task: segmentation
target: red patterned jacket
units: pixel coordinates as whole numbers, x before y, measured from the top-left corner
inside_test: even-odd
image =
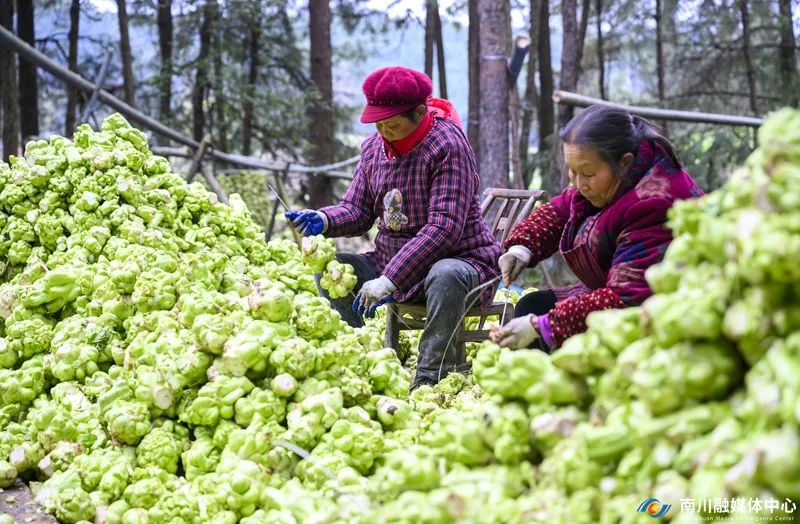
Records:
[[[644,277],[645,270],[661,260],[672,238],[671,231],[666,227],[667,213],[675,200],[702,196],[702,191],[686,171],[677,166],[662,148],[647,141],[642,141],[633,164],[626,175],[624,183],[610,204],[600,209],[594,207],[571,185],[548,203],[539,207],[530,217],[519,224],[505,242],[505,248],[521,244],[532,252],[530,268],[560,250],[571,269],[581,281],[579,285],[555,290],[558,301],[554,309],[539,318],[539,332],[550,347],[557,347],[567,338],[586,329],[585,319],[592,311],[638,305],[652,293]]]
[[[457,258],[469,263],[478,271],[482,284],[498,275],[497,262],[501,249],[482,217],[479,198],[480,182],[473,153],[461,129],[453,122],[436,118],[433,128],[411,152],[389,159],[379,133],[373,133],[362,142],[360,161],[356,167],[353,180],[339,204],[319,209],[327,216],[328,226],[325,236],[359,236],[369,230],[378,218],[378,233],[375,240],[375,250],[366,254],[376,270],[390,279],[398,288],[394,295],[395,301],[404,302],[420,299],[423,291],[424,279],[434,263],[444,258]],[[491,299],[491,289],[481,297]]]

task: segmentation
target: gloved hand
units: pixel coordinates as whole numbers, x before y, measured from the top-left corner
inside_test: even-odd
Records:
[[[537,326],[537,316],[530,314],[525,316],[516,318],[512,320],[492,333],[490,339],[501,346],[516,349],[528,347],[531,343],[539,337]]]
[[[523,269],[527,267],[530,262],[532,254],[529,249],[521,245],[514,245],[509,248],[507,252],[498,258],[498,263],[505,287],[509,286],[517,277]]]
[[[392,299],[391,295],[397,288],[387,277],[382,275],[378,278],[365,282],[361,288],[352,306],[353,311],[360,315],[364,315],[368,318],[374,318],[377,307],[384,304]]]
[[[327,219],[323,213],[315,210],[303,210],[301,211],[288,211],[283,214],[289,220],[290,220],[296,229],[305,236],[318,235],[324,233],[327,228]]]

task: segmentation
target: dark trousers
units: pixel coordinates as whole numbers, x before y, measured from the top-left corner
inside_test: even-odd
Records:
[[[432,266],[425,280],[426,321],[420,340],[418,365],[412,388],[422,384],[435,384],[457,367],[466,363],[466,355],[457,349],[457,345],[453,334],[463,317],[467,300],[476,299],[476,292],[468,297],[468,293],[480,284],[478,271],[468,263],[457,259],[441,259]],[[319,275],[317,275],[317,282],[320,294],[329,300],[332,306],[348,324],[354,327],[363,327],[363,319],[352,311],[352,304],[363,283],[380,276],[363,254],[339,253],[337,259],[354,267],[354,273],[358,279],[353,295],[338,299],[331,299],[325,290],[319,286]]]
[[[520,298],[515,308],[515,317],[521,317],[529,314],[533,314],[538,316],[546,314],[554,308],[557,300],[554,292],[550,290],[542,290],[527,294]],[[541,338],[536,338],[528,348],[549,351],[542,342]]]

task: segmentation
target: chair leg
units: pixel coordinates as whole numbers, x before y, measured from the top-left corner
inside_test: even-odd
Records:
[[[456,348],[457,354],[460,358],[460,363],[458,364],[457,371],[461,373],[465,373],[471,370],[471,366],[466,360],[466,342],[462,341],[456,342]]]
[[[397,351],[399,344],[399,335],[400,327],[397,320],[397,308],[392,304],[387,304],[385,336],[384,345]]]
[[[466,343],[462,338],[466,330],[464,320],[458,328],[458,332],[455,334],[453,342],[457,365],[454,371],[461,373],[465,373],[469,370],[469,366],[466,362]]]
[[[466,341],[462,338],[466,331],[464,324],[462,323],[453,343],[456,354],[456,360],[458,363],[453,371],[463,374],[467,374],[471,372],[471,364],[466,361]]]

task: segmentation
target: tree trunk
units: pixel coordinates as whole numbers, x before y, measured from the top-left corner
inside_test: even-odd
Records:
[[[797,73],[796,53],[795,49],[796,43],[793,24],[791,0],[779,0],[780,49],[779,64],[784,95],[785,103],[794,107],[797,107],[799,100],[798,94]]]
[[[435,36],[436,40],[437,56],[437,72],[439,84],[439,96],[444,99],[448,99],[447,90],[447,86],[445,62],[445,53],[443,39],[443,29],[439,9],[438,0],[432,0],[434,5]]]
[[[582,60],[584,52],[585,38],[586,36],[591,8],[591,0],[582,0],[581,9],[578,38],[578,59],[577,57],[578,70],[576,78],[576,85],[582,71]]]
[[[479,166],[480,152],[479,130],[480,96],[480,64],[478,0],[468,0],[469,23],[468,32],[468,82],[469,80],[467,135],[474,152],[476,160]]]
[[[23,139],[39,135],[38,86],[37,67],[32,63],[24,60],[19,60],[19,104],[21,132]],[[34,1],[21,1],[16,3],[18,8],[17,17],[17,32],[19,37],[31,46],[35,46]]]
[[[662,107],[665,100],[665,66],[663,44],[662,0],[656,0],[655,7],[655,12],[654,16],[656,29],[656,49],[657,81],[658,99]],[[661,124],[665,134],[668,134],[668,124],[665,119]]]
[[[70,10],[70,24],[68,40],[69,40],[68,67],[73,72],[78,72],[78,46],[80,11],[80,0],[72,0]],[[73,87],[67,85],[67,103],[65,123],[65,135],[69,137],[73,134],[75,126],[77,99],[77,90]]]
[[[227,127],[225,113],[225,103],[226,99],[224,88],[223,45],[224,37],[222,24],[218,23],[220,19],[219,5],[216,6],[218,10],[215,14],[214,19],[214,27],[212,28],[213,42],[212,47],[214,66],[214,106],[216,115],[215,122],[216,134],[215,141],[216,147],[223,151],[228,151],[228,146]]]
[[[508,47],[510,42],[509,25],[510,8],[508,0],[478,0],[479,17],[481,21],[479,30],[480,68],[480,108],[479,117],[480,123],[479,140],[481,153],[479,167],[483,187],[509,187],[509,86],[507,70]]]
[[[433,12],[435,0],[426,0],[426,19],[425,30],[424,53],[424,71],[431,79],[433,76],[433,62],[435,39],[435,18]]]
[[[134,107],[134,84],[132,58],[128,28],[128,20],[126,0],[117,0],[119,29],[120,33],[120,48],[122,63],[122,67],[124,94],[125,102]]]
[[[561,67],[559,82],[560,90],[574,92],[577,86],[577,80],[579,51],[578,46],[579,31],[577,19],[577,0],[562,0],[561,7],[563,34],[562,46]],[[559,128],[563,128],[571,119],[574,113],[573,107],[565,104],[560,104],[558,108]]]
[[[520,160],[523,177],[523,186],[526,188],[530,186],[534,170],[533,162],[530,162],[529,150],[530,138],[533,120],[534,109],[538,104],[538,97],[536,81],[537,56],[532,50],[528,56],[526,79],[526,86],[522,108],[521,128],[519,140]],[[532,46],[538,47],[540,19],[540,5],[543,0],[530,0],[530,20],[529,35]]]
[[[521,107],[519,91],[515,83],[509,89],[510,145],[510,149],[511,187],[517,189],[524,189],[524,177],[520,149],[520,105]]]
[[[605,100],[607,97],[605,87],[605,56],[604,56],[602,24],[603,4],[603,0],[596,0],[596,15],[597,49],[598,71],[598,79],[600,98]]]
[[[209,58],[211,43],[211,36],[213,28],[213,17],[216,10],[216,0],[208,0],[205,5],[203,19],[200,30],[200,47],[196,62],[196,77],[192,92],[193,118],[193,138],[198,141],[202,140],[205,130],[205,120],[204,103],[208,88],[208,80]]]
[[[543,182],[544,187],[553,194],[553,190],[560,185],[560,177],[550,169],[555,121],[555,109],[552,97],[554,88],[550,41],[550,15],[549,0],[540,0],[540,7],[539,39],[538,52],[540,90],[538,115],[540,144],[539,149],[539,159],[545,175]]]
[[[3,159],[7,161],[10,155],[19,155],[20,144],[19,105],[17,79],[17,55],[7,47],[3,47],[0,51],[0,90],[2,94],[3,126],[2,135]],[[5,28],[13,32],[14,0],[1,0],[0,5],[0,24]]]
[[[739,5],[742,27],[742,49],[745,61],[746,73],[749,92],[750,110],[755,117],[759,114],[758,110],[756,80],[755,71],[753,66],[751,50],[749,13],[748,0],[740,0]]]
[[[310,66],[311,79],[315,87],[316,97],[308,107],[309,135],[310,148],[309,159],[312,164],[320,165],[332,162],[334,157],[334,126],[332,80],[331,13],[329,0],[311,0],[309,4]],[[321,175],[310,176],[307,185],[310,207],[316,209],[333,203],[331,179]]]
[[[242,153],[245,155],[251,155],[251,150],[254,108],[254,100],[258,78],[259,59],[258,56],[261,32],[261,21],[260,12],[255,14],[255,21],[250,27],[248,42],[248,84],[243,104],[242,141]]]
[[[162,122],[167,123],[172,121],[171,114],[171,90],[172,68],[173,30],[173,22],[171,10],[172,4],[172,0],[158,0],[157,23],[158,27],[161,64],[159,80],[160,93],[159,94],[159,117]]]
[[[519,146],[520,124],[520,97],[517,85],[517,79],[520,72],[512,76],[510,69],[510,57],[506,65],[509,89],[509,107],[508,111],[509,119],[509,144],[510,148],[509,161],[511,181],[509,187],[517,189],[522,189],[522,176]],[[512,57],[517,52],[516,48],[518,43],[515,38],[508,48],[507,56]],[[510,13],[507,19],[507,26],[506,33],[510,38],[513,33],[511,23]],[[510,12],[510,1],[509,3],[509,14]]]

